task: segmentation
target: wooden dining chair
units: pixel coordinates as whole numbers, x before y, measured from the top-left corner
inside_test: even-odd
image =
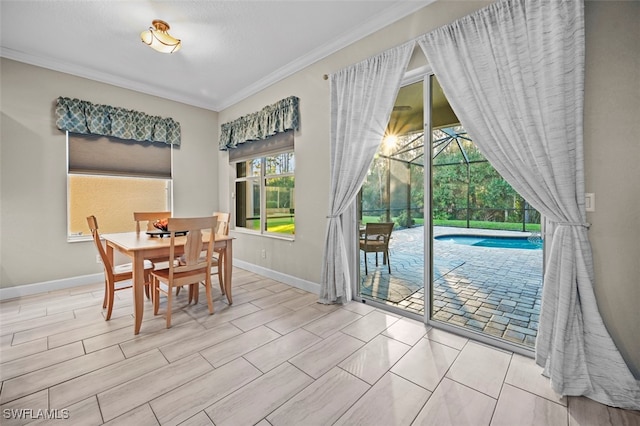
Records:
[[[136,232],[138,235],[141,231],[141,222],[146,222],[146,227],[145,232],[155,230],[153,226],[153,222],[171,217],[171,211],[162,211],[160,212],[135,212],[133,213],[136,224]]]
[[[388,223],[366,223],[364,231],[360,234],[359,248],[364,252],[365,274],[368,275],[367,260],[367,253],[374,252],[375,254],[376,266],[378,266],[378,253],[383,253],[383,265],[387,263],[389,273],[391,273],[389,254],[389,243],[394,224],[392,221]]]
[[[226,212],[214,212],[213,216],[217,218],[217,225],[216,234],[222,236],[229,236],[230,218],[230,213]],[[216,254],[216,258],[218,269],[218,275],[220,288],[223,295],[225,294],[225,290],[223,281],[224,273],[224,257],[226,250],[224,249],[214,249]]]
[[[217,271],[213,273],[218,275],[219,284],[221,292],[224,296],[225,292],[224,281],[224,255],[226,250],[224,248],[220,249],[214,249],[214,256],[212,260],[212,268],[217,268]],[[230,213],[218,212],[214,212],[213,216],[217,218],[216,235],[223,236],[228,236],[229,230]],[[199,297],[199,292],[197,288],[189,292],[189,302],[194,301],[197,305]],[[176,296],[179,294],[180,288],[179,286],[176,290]]]
[[[160,293],[164,293],[167,297],[166,316],[167,329],[171,326],[171,320],[173,288],[189,285],[193,288],[201,283],[205,286],[207,301],[210,314],[213,314],[213,307],[211,283],[211,268],[213,257],[213,248],[215,241],[215,231],[217,219],[213,216],[193,218],[168,218],[168,230],[170,234],[170,259],[180,259],[169,263],[168,269],[155,270],[151,272],[152,277],[154,314],[157,315],[159,308]],[[181,256],[177,256],[176,243],[176,238],[187,238],[184,247],[184,252]],[[203,251],[203,237],[208,233],[208,243]],[[186,237],[176,237],[176,232],[183,232],[187,231]]]
[[[113,266],[109,258],[101,241],[96,217],[92,215],[86,218],[96,247],[99,253],[104,268],[105,276],[105,288],[103,306],[106,310],[106,320],[110,319],[112,313],[114,302],[115,292],[132,287],[133,278],[132,269],[132,264],[130,263]],[[150,286],[150,272],[153,268],[153,264],[145,259],[144,264],[145,292],[148,299],[150,296],[149,288]]]

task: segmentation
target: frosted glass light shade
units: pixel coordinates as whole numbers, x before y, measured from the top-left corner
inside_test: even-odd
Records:
[[[161,20],[154,20],[152,23],[153,27],[151,27],[147,30],[142,32],[141,35],[142,42],[148,45],[155,50],[162,53],[173,53],[177,51],[181,48],[181,40],[175,38],[168,34],[169,26],[167,23]]]

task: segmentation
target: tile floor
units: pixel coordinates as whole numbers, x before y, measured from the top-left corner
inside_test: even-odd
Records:
[[[640,425],[640,413],[614,409],[583,398],[561,398],[553,393],[532,359],[497,349],[355,302],[342,306],[317,305],[315,295],[237,268],[234,272],[234,306],[228,306],[219,291],[215,292],[215,314],[209,316],[203,296],[197,306],[186,304],[186,290],[178,298],[173,315],[173,327],[166,330],[163,316],[153,316],[148,301],[140,335],[133,336],[130,291],[119,292],[112,320],[103,321],[101,284],[0,302],[0,404],[3,426],[24,424],[123,425],[361,425]],[[47,415],[58,420],[44,420]]]

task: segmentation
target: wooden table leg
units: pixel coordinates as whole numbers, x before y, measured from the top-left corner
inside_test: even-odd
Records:
[[[135,252],[133,260],[133,299],[135,323],[134,330],[134,334],[139,334],[143,317],[144,307],[143,303],[144,299],[144,287],[145,283],[144,276],[144,259],[141,254]]]
[[[227,299],[230,306],[232,303],[232,244],[232,240],[227,240],[226,243],[224,258],[224,265],[223,270],[224,274],[224,278],[223,282]]]

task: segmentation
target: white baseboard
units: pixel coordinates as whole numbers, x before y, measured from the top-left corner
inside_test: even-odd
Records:
[[[4,288],[0,288],[0,301],[58,290],[103,282],[104,278],[103,272],[94,274],[74,277],[44,282]],[[305,280],[236,259],[234,259],[233,264],[238,267],[261,275],[292,286],[316,294],[320,294],[320,284]]]
[[[233,262],[234,267],[237,267],[275,280],[292,286],[315,294],[320,294],[320,284],[309,281],[262,267],[257,265],[242,261],[238,259],[234,259]]]
[[[104,281],[104,273],[95,273],[97,274],[85,275],[38,283],[17,286],[5,288],[0,288],[0,300],[6,300],[31,295],[80,286],[99,283]]]

